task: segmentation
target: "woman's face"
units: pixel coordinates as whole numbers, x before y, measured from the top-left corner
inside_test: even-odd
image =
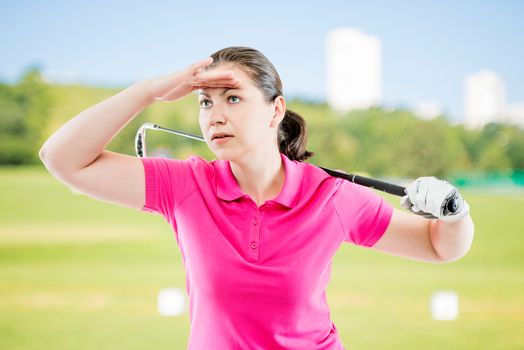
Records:
[[[276,146],[278,151],[277,138],[278,124],[282,118],[274,114],[284,114],[278,112],[279,108],[275,109],[276,101],[283,104],[283,98],[278,98],[272,103],[267,103],[262,93],[253,83],[248,76],[242,69],[225,64],[221,64],[209,70],[221,70],[233,72],[234,77],[240,80],[238,88],[209,87],[198,90],[200,107],[199,122],[205,140],[209,147],[218,159],[235,160],[245,156],[255,155],[261,152],[270,151]],[[221,139],[211,139],[214,133],[223,133],[232,136]]]

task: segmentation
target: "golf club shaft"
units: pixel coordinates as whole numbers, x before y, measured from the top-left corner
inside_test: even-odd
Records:
[[[332,176],[342,178],[357,184],[368,187],[401,197],[405,195],[405,187],[358,175],[344,173],[315,165]],[[144,123],[137,133],[136,142],[137,155],[141,157],[143,156],[145,129],[153,129],[165,131],[170,133],[204,142],[205,142],[204,138],[200,136],[192,134],[159,126],[159,125],[151,123]],[[445,205],[449,212],[453,213],[459,208],[455,198],[450,198]]]
[[[405,196],[404,187],[393,184],[362,176],[353,174],[349,174],[318,166],[320,168],[332,176],[343,178],[357,184],[372,188],[398,196]],[[141,128],[160,130],[200,141],[205,142],[204,138],[200,136],[184,132],[163,127],[156,124],[146,123]],[[141,138],[136,142],[144,142]],[[141,144],[140,147],[144,147]]]

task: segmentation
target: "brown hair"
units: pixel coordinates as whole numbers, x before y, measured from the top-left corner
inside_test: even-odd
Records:
[[[255,84],[265,97],[268,103],[273,102],[277,96],[283,95],[282,88],[282,83],[278,73],[273,65],[267,58],[267,57],[257,50],[249,47],[237,46],[230,46],[217,51],[211,55],[213,63],[207,67],[211,68],[222,63],[229,63],[240,66]],[[306,150],[307,138],[307,126],[304,118],[297,113],[290,110],[286,109],[285,115],[279,125],[278,132],[278,144],[280,152],[284,154],[291,160],[302,161],[314,155],[314,153]]]

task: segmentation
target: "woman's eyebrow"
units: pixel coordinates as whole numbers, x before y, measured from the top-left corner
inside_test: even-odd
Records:
[[[237,88],[224,88],[222,92],[221,91],[220,96],[223,96],[227,91],[232,90],[241,90]],[[211,97],[203,91],[205,89],[201,89],[200,93],[198,94],[201,95],[205,96],[207,97]]]

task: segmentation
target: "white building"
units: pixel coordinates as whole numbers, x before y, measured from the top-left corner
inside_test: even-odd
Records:
[[[493,71],[484,70],[468,75],[464,79],[464,105],[465,109],[464,114],[465,118],[464,123],[468,128],[475,128],[482,127],[490,122],[505,122],[506,109],[505,88],[502,79]]]
[[[328,33],[326,47],[327,102],[333,108],[340,111],[348,111],[354,109],[363,109],[382,104],[382,53],[381,42],[377,37],[366,34],[354,28],[337,28]]]

